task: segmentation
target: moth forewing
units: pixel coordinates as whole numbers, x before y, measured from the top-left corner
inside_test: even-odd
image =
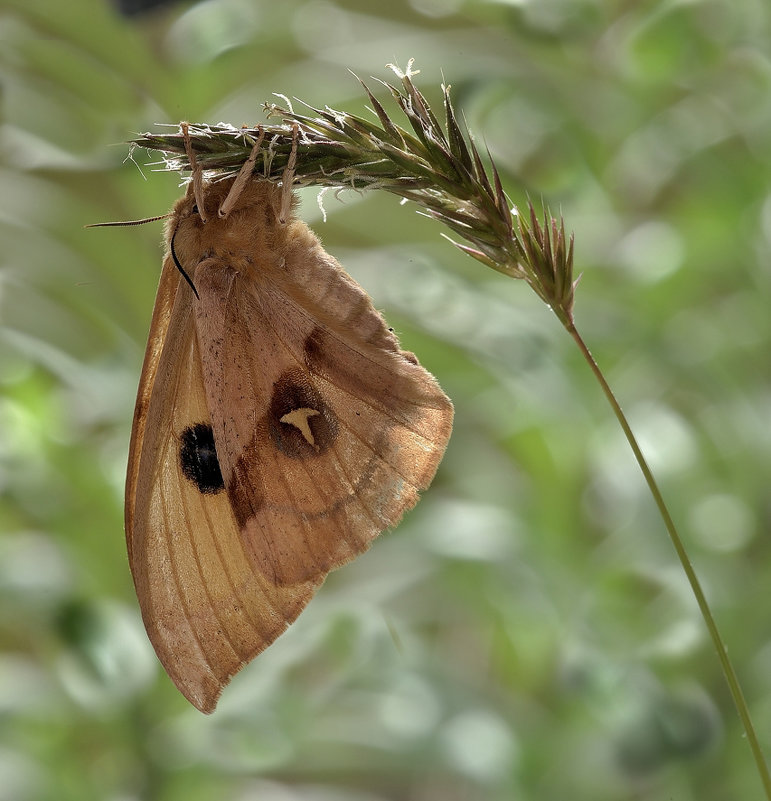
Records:
[[[263,223],[263,231],[251,230],[240,248],[237,228],[228,239],[228,251],[215,252],[197,267],[195,279],[200,298],[195,305],[195,319],[204,367],[204,379],[223,475],[247,550],[259,570],[279,584],[290,584],[323,575],[362,552],[383,529],[395,525],[433,476],[449,435],[452,407],[432,377],[403,351],[362,288],[353,282],[301,221],[280,225],[275,209],[281,192],[271,184],[254,182],[241,198],[256,209],[250,217]],[[257,254],[248,250],[254,237],[267,245]],[[230,217],[228,223],[240,226],[242,221]]]

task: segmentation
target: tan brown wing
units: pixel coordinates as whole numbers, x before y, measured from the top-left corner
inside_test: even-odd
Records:
[[[192,313],[193,293],[182,281],[170,258],[164,264],[137,401],[128,470],[126,504],[126,531],[130,564],[147,632],[162,664],[181,692],[201,711],[211,712],[223,687],[239,669],[274,640],[303,609],[324,577],[318,575],[296,585],[279,587],[253,568],[253,560],[247,556],[228,493],[210,477],[212,464],[205,440],[211,428]]]
[[[453,407],[432,376],[418,365],[414,355],[400,351],[397,341],[362,290],[322,248],[307,227],[296,221],[287,227],[282,259],[234,266],[212,258],[197,266],[195,281],[200,297],[194,307],[207,395],[222,474],[247,553],[257,572],[279,587],[322,580],[327,572],[363,552],[381,531],[396,524],[432,480],[451,433]]]

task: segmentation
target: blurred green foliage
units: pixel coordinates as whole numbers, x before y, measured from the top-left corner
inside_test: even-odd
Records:
[[[434,486],[399,529],[382,536],[367,555],[335,573],[291,630],[236,678],[208,719],[190,708],[159,669],[139,619],[122,538],[122,490],[133,402],[160,264],[159,228],[82,230],[85,223],[164,213],[179,192],[177,175],[154,174],[143,152],[128,160],[125,139],[162,121],[257,123],[273,91],[362,114],[366,102],[351,75],[386,77],[385,63],[416,57],[421,89],[438,105],[441,76],[453,85],[453,101],[496,160],[514,202],[543,197],[576,233],[577,323],[628,412],[685,537],[737,667],[763,746],[771,754],[770,496],[771,186],[771,8],[766,1],[444,0],[218,0],[176,4],[127,19],[104,0],[1,0],[0,34],[0,801],[136,799],[159,801],[435,801],[718,801],[759,798],[761,790],[712,648],[654,507],[617,426],[572,342],[525,286],[488,271],[441,240],[439,227],[388,196],[327,195],[324,224],[312,189],[304,191],[303,214],[456,402],[456,430]]]

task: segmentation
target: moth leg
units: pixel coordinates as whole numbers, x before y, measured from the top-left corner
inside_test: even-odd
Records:
[[[203,183],[203,172],[197,162],[190,138],[189,131],[189,124],[186,122],[180,122],[180,128],[183,138],[186,154],[192,171],[193,189],[199,216],[204,223],[207,221],[204,202]]]
[[[265,137],[265,133],[262,125],[258,125],[259,135],[252,148],[250,155],[246,161],[242,166],[225,199],[218,210],[218,216],[223,219],[228,215],[240,196],[245,185],[252,175],[258,152]]]
[[[292,128],[292,146],[284,173],[282,177],[282,196],[281,207],[279,217],[279,222],[284,225],[290,217],[293,197],[292,193],[292,189],[294,177],[294,170],[296,163],[299,128],[298,123],[293,123]]]

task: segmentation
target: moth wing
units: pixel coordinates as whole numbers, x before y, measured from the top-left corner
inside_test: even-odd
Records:
[[[365,551],[380,532],[396,523],[418,501],[418,491],[428,486],[440,462],[452,428],[452,405],[431,374],[421,367],[413,355],[399,350],[398,342],[364,292],[323,249],[305,226],[287,239],[298,244],[298,252],[288,251],[278,265],[258,264],[248,274],[213,259],[198,265],[195,281],[201,298],[196,304],[196,321],[216,443],[223,476],[245,548],[258,572],[281,588],[323,579],[327,572]]]
[[[317,577],[291,586],[277,586],[253,567],[252,560],[245,554],[243,540],[226,491],[202,491],[184,474],[179,463],[182,434],[194,424],[210,425],[192,309],[194,295],[182,281],[170,258],[166,258],[159,287],[134,418],[126,491],[126,532],[130,564],[146,630],[161,662],[180,691],[201,711],[211,713],[224,686],[236,672],[280,635],[308,602],[321,580]]]

